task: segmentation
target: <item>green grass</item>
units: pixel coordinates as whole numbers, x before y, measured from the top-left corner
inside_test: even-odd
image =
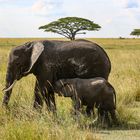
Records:
[[[120,121],[122,125],[117,128],[114,128],[105,130],[100,128],[94,127],[92,129],[87,126],[92,123],[93,119],[89,119],[84,116],[79,116],[79,120],[76,121],[70,113],[72,108],[71,101],[70,99],[62,97],[56,97],[57,107],[57,117],[46,111],[45,106],[43,109],[42,114],[32,109],[33,99],[33,94],[35,78],[32,74],[20,80],[15,86],[9,104],[9,110],[0,107],[0,139],[5,140],[44,140],[49,139],[56,140],[54,139],[67,140],[83,140],[118,139],[140,139],[140,75],[140,39],[88,39],[101,45],[105,49],[109,56],[112,64],[112,68],[109,80],[116,90],[117,96],[117,114]],[[5,82],[6,67],[10,50],[14,47],[28,41],[37,40],[25,38],[23,39],[0,39],[0,89],[4,88]],[[2,91],[0,90],[0,101],[2,101],[3,95]]]

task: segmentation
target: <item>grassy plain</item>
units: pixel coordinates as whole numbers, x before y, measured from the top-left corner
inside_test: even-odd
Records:
[[[104,129],[95,127],[89,128],[88,126],[92,123],[93,119],[88,119],[84,116],[80,116],[78,121],[75,121],[71,115],[70,111],[72,107],[70,99],[67,99],[63,97],[56,97],[57,105],[57,118],[50,113],[46,112],[44,108],[41,114],[32,109],[33,97],[33,90],[35,78],[32,74],[24,78],[17,83],[14,88],[9,105],[10,111],[6,110],[0,107],[0,139],[5,140],[45,140],[49,139],[56,140],[100,140],[104,139],[111,140],[109,139],[118,140],[116,139],[123,140],[125,139],[130,140],[140,140],[140,39],[97,39],[89,38],[89,40],[96,42],[102,46],[105,49],[111,60],[112,68],[109,80],[115,88],[117,93],[117,114],[119,119],[121,123],[121,126],[108,129]],[[12,39],[0,39],[0,89],[4,89],[5,82],[5,78],[8,55],[11,49],[12,48],[25,42],[38,39],[32,38],[26,39]],[[2,91],[0,90],[0,102],[1,104],[3,95]]]

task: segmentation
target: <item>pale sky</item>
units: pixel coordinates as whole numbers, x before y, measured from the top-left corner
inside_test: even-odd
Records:
[[[42,31],[44,30],[39,30],[38,27],[63,17],[72,16],[80,17],[89,19],[100,25],[102,27],[99,31],[95,31],[87,32],[87,34],[82,37],[118,37],[130,37],[130,32],[136,28],[140,28],[140,0],[0,0],[0,37],[62,37],[56,34]],[[78,36],[81,37],[83,36]]]

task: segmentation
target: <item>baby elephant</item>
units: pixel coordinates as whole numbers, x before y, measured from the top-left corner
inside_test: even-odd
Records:
[[[110,120],[108,114],[109,113],[110,113],[113,123],[117,123],[117,120],[115,112],[116,106],[116,94],[114,89],[112,85],[107,81],[103,78],[99,77],[91,79],[81,79],[77,78],[73,79],[62,79],[56,82],[55,85],[55,92],[57,92],[60,96],[60,94],[64,96],[65,97],[71,97],[75,104],[74,105],[75,110],[80,110],[81,106],[84,105],[86,106],[86,112],[89,117],[91,114],[91,110],[94,113],[93,109],[95,104],[96,109],[97,107],[98,109],[98,120],[102,120],[101,121],[105,120],[108,124],[108,125],[110,124]],[[115,98],[115,102],[114,100]]]

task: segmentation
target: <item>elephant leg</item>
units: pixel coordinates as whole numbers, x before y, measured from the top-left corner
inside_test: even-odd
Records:
[[[107,127],[111,126],[110,119],[108,113],[109,112],[102,109],[101,110],[99,106],[98,111],[98,123],[99,121],[104,128],[104,125],[107,125]]]
[[[7,107],[8,103],[9,102],[12,91],[12,90],[5,92],[3,100],[2,105],[3,106]]]
[[[79,98],[77,97],[75,97],[75,94],[72,98],[74,109],[74,114],[77,115],[80,110],[81,106],[81,102]]]
[[[91,117],[91,113],[92,107],[88,106],[86,108],[86,112],[88,117]]]
[[[55,112],[56,110],[55,95],[54,92],[53,92],[49,93],[49,95],[50,107],[51,111]]]
[[[98,122],[101,123],[103,122],[104,116],[104,112],[99,106],[98,111]]]
[[[98,122],[101,123],[102,127],[105,123],[107,118],[107,115],[105,111],[100,107],[98,109]]]
[[[50,101],[49,94],[47,88],[46,86],[45,88],[45,83],[43,86],[42,84],[41,90],[41,94],[46,104],[48,111],[50,111]]]
[[[109,119],[108,111],[105,111],[105,124],[106,122],[108,127],[111,126],[110,117]]]
[[[48,108],[48,111],[50,106],[49,98],[46,86],[45,87],[45,83],[44,80],[43,80],[38,77],[37,76],[37,80],[35,86],[34,94],[35,98],[34,105],[35,108],[42,108],[43,106],[43,101],[44,99]]]
[[[91,108],[91,109],[93,116],[95,115],[94,108],[94,104]]]
[[[34,92],[34,103],[33,107],[36,109],[40,109],[39,108],[41,109],[43,106],[43,98],[40,92],[39,88],[40,88],[37,80],[36,82]]]
[[[112,111],[109,111],[111,115],[111,118],[113,122],[113,124],[118,125],[119,125],[118,119],[117,119],[116,115],[115,110],[110,110]]]
[[[48,82],[45,84],[44,97],[45,101],[49,111],[51,111],[55,112],[56,110],[55,96],[54,92],[53,87],[50,82]]]

